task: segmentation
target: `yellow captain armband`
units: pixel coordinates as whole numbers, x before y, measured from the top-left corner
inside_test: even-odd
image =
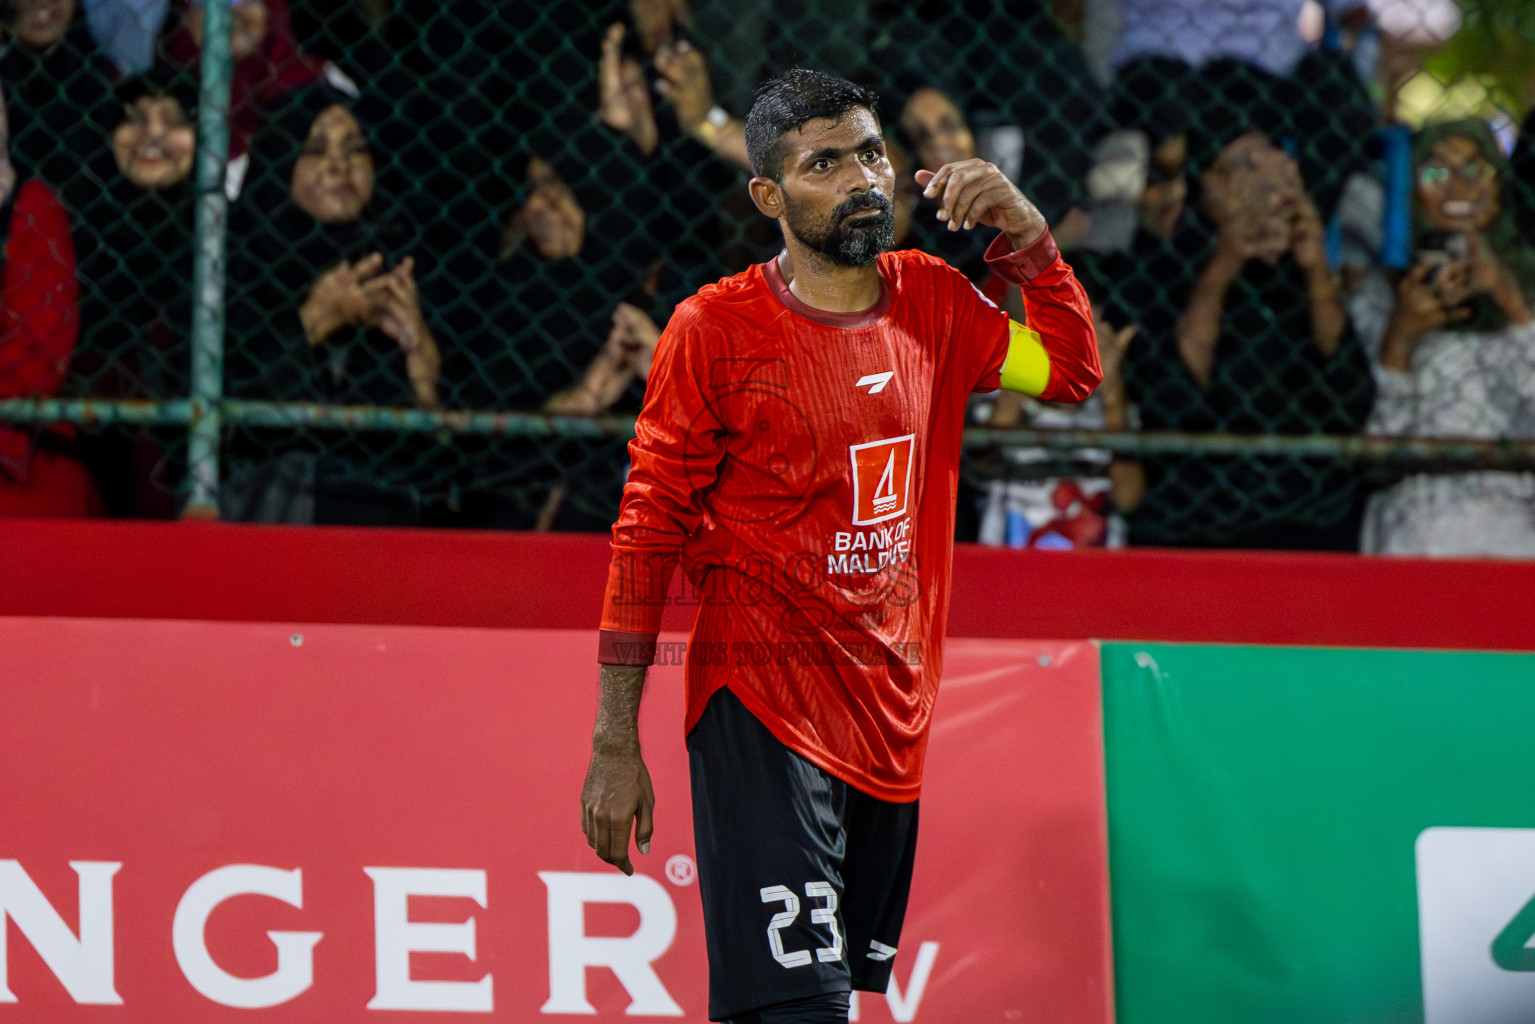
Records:
[[[1046,388],[1050,379],[1051,366],[1049,357],[1037,333],[1015,321],[1009,320],[1009,338],[1007,354],[1000,375],[1001,389],[1038,397]]]

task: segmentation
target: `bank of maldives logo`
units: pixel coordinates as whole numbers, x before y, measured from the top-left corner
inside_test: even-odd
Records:
[[[1423,830],[1415,843],[1425,1024],[1535,1024],[1535,829],[1436,827]]]
[[[867,525],[881,522],[907,514],[914,453],[914,434],[850,446],[853,482],[853,525]]]

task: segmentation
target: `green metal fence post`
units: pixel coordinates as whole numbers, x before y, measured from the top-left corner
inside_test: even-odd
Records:
[[[229,0],[215,0],[205,6],[204,32],[200,54],[201,77],[198,113],[197,203],[190,389],[192,409],[188,451],[191,490],[184,514],[194,517],[215,519],[218,513],[220,408],[222,398],[226,231],[228,203],[224,189],[229,146],[229,109],[232,68],[230,49],[231,10]]]

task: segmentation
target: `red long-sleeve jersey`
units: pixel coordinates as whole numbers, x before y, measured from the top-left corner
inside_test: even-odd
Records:
[[[610,664],[649,664],[672,574],[680,556],[699,608],[687,654],[686,730],[692,730],[712,693],[727,685],[779,740],[828,772],[877,798],[903,802],[918,798],[929,722],[941,671],[964,410],[970,392],[997,388],[1009,341],[1009,318],[946,263],[916,251],[881,255],[882,298],[872,309],[851,315],[814,310],[792,295],[772,261],[707,287],[678,307],[659,343],[636,430],[601,621],[599,660]],[[1017,253],[1001,235],[986,256],[996,272],[1022,285],[1030,329],[1038,333],[1051,363],[1045,398],[1073,401],[1089,395],[1101,376],[1088,301],[1048,235]]]

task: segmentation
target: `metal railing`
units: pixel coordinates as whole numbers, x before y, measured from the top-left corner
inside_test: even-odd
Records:
[[[92,398],[0,398],[0,423],[19,425],[148,426],[184,428],[187,440],[186,514],[206,517],[218,515],[221,445],[233,427],[335,430],[409,435],[440,434],[503,438],[602,440],[632,436],[633,417],[614,415],[592,417],[560,416],[531,412],[346,405],[225,398],[224,377],[228,200],[225,193],[226,154],[229,150],[232,70],[230,52],[231,11],[227,3],[206,5],[197,121],[196,228],[190,344],[191,372],[187,396],[161,400]],[[1330,460],[1397,470],[1535,470],[1535,441],[1310,434],[1251,434],[971,428],[963,433],[966,448],[1028,447],[1062,454],[1094,448],[1131,460],[1194,456],[1215,458],[1262,457]],[[1405,211],[1403,196],[1409,186],[1405,133],[1398,131],[1388,153],[1390,208]],[[1405,226],[1399,225],[1385,248],[1393,251],[1405,245]]]

